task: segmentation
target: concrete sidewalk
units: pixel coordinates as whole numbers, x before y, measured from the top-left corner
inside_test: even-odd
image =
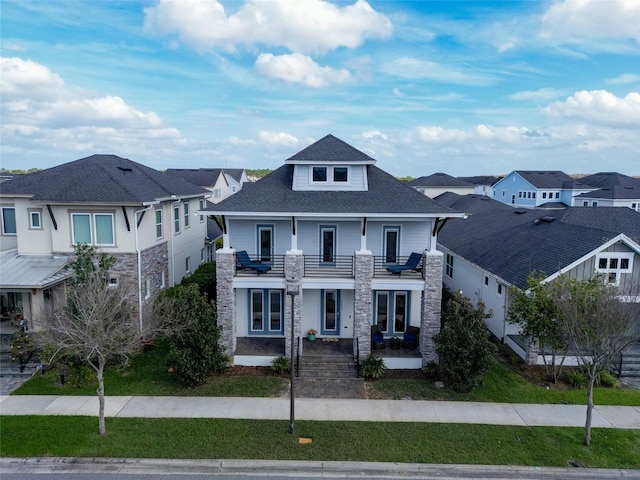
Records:
[[[395,400],[323,399],[300,398],[295,401],[296,420],[402,422],[452,423],[530,426],[584,426],[586,411],[585,405],[525,404],[431,401]],[[279,398],[195,397],[108,396],[105,403],[105,413],[107,417],[131,418],[136,417],[159,418],[217,418],[289,420],[289,399]],[[94,396],[19,396],[0,396],[0,415],[63,415],[98,416],[98,399]],[[610,406],[595,406],[592,427],[631,429],[640,429],[640,407]]]

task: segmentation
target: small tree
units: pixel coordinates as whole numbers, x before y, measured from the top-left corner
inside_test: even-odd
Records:
[[[54,350],[54,357],[63,350],[76,355],[88,364],[96,373],[98,385],[97,391],[99,402],[99,433],[103,436],[106,432],[104,413],[105,395],[104,370],[107,363],[116,362],[126,363],[130,355],[139,351],[143,344],[142,339],[152,335],[150,321],[144,332],[132,315],[134,310],[129,301],[130,291],[124,281],[115,286],[107,285],[108,269],[116,261],[112,256],[97,255],[92,247],[82,245],[75,248],[77,258],[70,264],[76,273],[67,292],[67,300],[66,304],[54,310],[44,331],[45,339]]]
[[[514,288],[510,290],[511,303],[507,312],[507,320],[511,323],[520,325],[522,335],[532,340],[537,340],[540,349],[543,353],[543,358],[546,374],[550,380],[556,383],[562,372],[565,357],[568,350],[568,343],[563,334],[562,325],[559,319],[560,313],[553,297],[553,287],[548,283],[541,283],[547,277],[541,273],[532,272],[527,279],[527,291]],[[548,345],[551,351],[551,361],[549,365],[544,353]]]
[[[591,440],[591,429],[593,406],[593,387],[600,374],[608,368],[619,354],[628,346],[640,340],[640,334],[637,323],[640,319],[640,303],[634,302],[626,303],[622,301],[616,288],[606,283],[601,275],[581,281],[564,277],[558,278],[554,283],[555,302],[562,314],[563,331],[569,341],[571,348],[575,350],[578,362],[587,379],[587,408],[583,444],[589,447]]]
[[[490,341],[489,331],[484,324],[484,319],[491,317],[492,312],[485,312],[482,302],[475,309],[469,298],[463,296],[458,291],[447,303],[443,313],[443,325],[441,330],[434,338],[442,373],[445,379],[456,392],[469,392],[478,385],[481,377],[490,367],[495,347]]]
[[[191,386],[202,383],[210,373],[222,371],[228,365],[228,358],[219,344],[220,333],[216,323],[216,314],[214,304],[208,300],[207,294],[199,292],[198,284],[187,284],[177,286],[166,292],[157,299],[154,305],[154,315],[161,320],[163,324],[168,326],[168,338],[170,345],[170,351],[168,360],[182,383]]]

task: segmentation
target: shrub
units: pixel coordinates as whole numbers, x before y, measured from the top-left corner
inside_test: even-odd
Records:
[[[435,361],[429,361],[422,369],[424,374],[430,379],[435,380],[439,378],[440,376],[440,368],[439,364]]]
[[[386,367],[382,358],[378,356],[371,352],[364,360],[361,366],[361,373],[363,377],[376,379],[381,377],[386,370]]]
[[[596,381],[597,385],[611,388],[617,386],[617,380],[615,376],[606,370],[601,373]]]
[[[572,386],[576,388],[583,388],[586,384],[586,378],[584,373],[578,370],[567,370],[565,373],[568,383]]]
[[[280,356],[273,359],[271,363],[271,369],[277,373],[281,374],[290,370],[290,366],[289,359],[285,356]]]

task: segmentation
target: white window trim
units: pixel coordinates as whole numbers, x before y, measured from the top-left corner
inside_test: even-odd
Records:
[[[352,178],[350,166],[346,165],[311,165],[309,172],[309,183],[312,185],[351,185],[351,178]],[[346,168],[347,172],[347,181],[334,181],[334,172],[335,168]],[[315,181],[313,178],[313,168],[322,168],[326,169],[326,181]]]
[[[187,201],[183,203],[183,210],[184,224],[184,228],[186,229],[190,227],[190,218],[189,220],[190,209],[189,202]]]
[[[32,230],[41,230],[43,229],[42,220],[42,213],[40,209],[28,209],[29,221],[29,229]],[[33,215],[37,215],[39,225],[37,226],[36,227],[33,223]]]
[[[199,202],[199,207],[200,211],[204,210],[206,204],[204,199],[200,199]],[[200,215],[200,221],[201,223],[205,221],[205,217],[204,215]]]
[[[162,209],[156,209],[155,211],[155,215],[154,220],[156,228],[156,241],[164,238],[163,214],[163,213]],[[160,213],[160,220],[158,223],[157,214]],[[160,236],[158,236],[158,226],[160,226]]]
[[[620,274],[627,273],[632,273],[633,269],[634,252],[604,252],[597,255],[595,261],[595,269],[598,274],[605,274],[605,281],[610,284],[616,286],[620,285]],[[618,268],[609,268],[610,259],[618,259]],[[607,263],[607,268],[600,268],[599,265],[600,259],[606,259]],[[628,268],[621,268],[621,259],[628,259]],[[615,282],[608,282],[609,278],[607,274],[611,273],[615,273]]]
[[[174,205],[173,208],[173,231],[175,235],[180,234],[180,206],[178,205]]]
[[[72,245],[77,245],[78,243],[75,238],[73,219],[76,216],[85,216],[89,217],[89,224],[90,230],[89,232],[90,240],[89,244],[94,246],[107,247],[112,247],[116,246],[115,221],[115,214],[111,212],[83,212],[70,212],[70,217],[71,221],[70,224],[72,241]],[[113,243],[98,243],[97,240],[96,216],[109,216],[111,219],[111,232],[113,240]]]
[[[2,217],[1,219],[2,223],[2,234],[5,235],[9,236],[13,236],[17,235],[17,222],[15,219],[15,208],[16,207],[12,206],[1,207]],[[6,232],[5,229],[5,211],[8,210],[13,210],[14,214],[15,232]]]

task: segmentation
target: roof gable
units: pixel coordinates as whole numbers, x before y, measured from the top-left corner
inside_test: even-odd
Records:
[[[166,173],[183,179],[195,185],[198,185],[204,187],[216,185],[222,174],[222,169],[218,168],[199,168],[197,169],[167,169]]]
[[[285,160],[285,164],[306,163],[338,163],[342,164],[346,163],[351,164],[375,164],[376,160],[352,146],[330,134]]]

